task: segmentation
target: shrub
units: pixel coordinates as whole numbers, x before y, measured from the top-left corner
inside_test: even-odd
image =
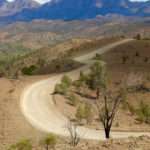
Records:
[[[65,74],[62,78],[61,83],[67,85],[65,86],[70,87],[72,85],[72,81],[71,78],[70,78],[66,75]]]
[[[79,122],[80,124],[82,120],[83,119],[85,118],[84,105],[82,104],[80,104],[78,107],[75,115],[77,119]]]
[[[97,61],[91,66],[90,70],[90,74],[89,72],[87,83],[88,87],[94,90],[96,90],[96,98],[99,99],[100,93],[100,89],[103,89],[101,88],[105,89],[106,87],[106,76],[107,78],[105,63],[101,61]]]
[[[84,117],[86,120],[88,124],[92,121],[93,115],[92,110],[92,106],[88,103],[86,103],[84,107]]]
[[[8,149],[9,150],[32,150],[32,146],[30,140],[23,140],[19,142],[10,146]]]
[[[70,94],[67,98],[68,98],[68,103],[73,106],[76,106],[78,102],[77,98],[74,94]]]
[[[67,88],[66,84],[56,84],[54,92],[54,94],[59,94],[66,95],[67,94],[68,86]]]
[[[36,66],[32,65],[28,67],[25,67],[21,70],[24,75],[32,75],[33,73],[37,68]]]
[[[78,108],[77,107],[76,116],[77,120],[80,122],[84,119],[88,122],[86,123],[90,123],[92,119],[92,108],[90,104],[88,103],[84,103],[86,104],[80,104]]]
[[[101,55],[97,53],[94,58],[94,60],[102,60],[102,56]]]
[[[72,85],[72,81],[69,77],[65,75],[66,76],[63,76],[60,84],[56,84],[54,92],[55,94],[59,94],[66,95],[69,87]]]
[[[73,83],[74,86],[78,89],[82,87],[82,82],[78,80],[75,80]]]
[[[57,139],[55,135],[51,134],[47,135],[42,141],[41,139],[41,145],[46,149],[44,150],[54,149],[57,143]]]
[[[84,85],[86,84],[88,77],[89,76],[85,75],[81,70],[80,74],[79,79],[75,81],[73,82],[75,83],[73,83],[76,88],[80,88]]]
[[[138,120],[142,122],[144,122],[150,124],[150,106],[146,104],[142,101],[141,102],[139,106],[139,109],[137,109]]]

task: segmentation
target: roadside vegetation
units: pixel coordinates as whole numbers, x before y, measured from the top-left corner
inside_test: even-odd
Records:
[[[66,100],[66,103],[74,107],[75,107],[74,117],[71,120],[75,121],[78,125],[82,125],[87,126],[92,125],[96,117],[96,123],[103,126],[105,132],[106,138],[110,138],[111,132],[112,127],[118,127],[121,125],[115,120],[116,116],[120,111],[129,112],[133,115],[135,119],[138,123],[142,123],[149,124],[150,114],[150,106],[142,100],[137,106],[131,104],[128,99],[130,96],[136,93],[149,93],[150,89],[145,83],[147,82],[147,78],[137,73],[132,73],[127,75],[126,79],[123,78],[122,80],[117,82],[113,90],[112,87],[112,82],[110,77],[107,71],[106,66],[107,64],[102,60],[102,56],[97,53],[93,60],[93,66],[92,64],[88,72],[89,73],[80,72],[79,78],[73,82],[67,75],[63,76],[60,84],[56,85],[55,89],[54,94],[59,94],[64,96]],[[140,57],[140,53],[136,52],[134,57],[139,58]]]
[[[44,137],[40,140],[39,141],[39,147],[40,147],[44,150],[54,150],[57,143],[57,136],[56,136],[52,134],[48,134],[48,135]],[[29,139],[24,139],[26,140],[22,140],[18,142],[17,143],[10,146],[7,150],[32,150],[33,148],[32,141]]]
[[[147,69],[149,66],[149,61],[150,59],[146,49],[149,49],[149,41],[147,40],[139,39],[138,42],[134,41],[123,46],[119,46],[119,53],[117,48],[115,48],[115,56],[113,51],[108,53],[112,55],[107,54],[107,56],[97,54],[93,59],[93,64],[90,68],[88,72],[80,72],[79,77],[75,81],[70,78],[70,76],[64,75],[59,83],[57,84],[53,93],[56,99],[56,105],[58,104],[62,96],[65,100],[65,104],[70,108],[74,110],[73,116],[69,117],[69,121],[66,126],[69,136],[65,145],[69,145],[69,149],[80,145],[81,140],[80,136],[77,131],[79,126],[83,126],[92,128],[97,129],[103,127],[105,134],[107,139],[111,138],[111,132],[114,128],[119,130],[124,124],[122,122],[122,118],[130,116],[135,124],[143,130],[143,126],[149,127],[150,123],[150,108],[149,101],[145,101],[145,97],[139,99],[138,95],[144,95],[149,95],[150,91],[150,87],[148,84],[150,80],[149,75],[138,70],[145,67]],[[50,134],[39,140],[39,149],[48,150],[57,149],[58,143],[63,142],[56,135]],[[21,72],[26,75],[32,75],[40,68],[43,74],[43,69],[52,66],[50,65],[45,67],[45,63],[48,63],[42,58],[38,59],[36,65],[31,65],[25,66],[21,68]],[[34,149],[34,145],[32,145],[32,140],[26,139],[20,141],[15,144],[11,145],[8,150],[29,150]],[[64,59],[56,59],[51,62],[55,67],[54,67],[53,71],[65,71],[60,69],[62,65],[65,68],[62,62],[70,68],[70,60],[72,63],[72,60]],[[121,78],[117,76],[112,76],[113,68],[117,69],[118,73],[122,73]],[[120,72],[127,66],[131,69],[127,72]],[[122,74],[124,74],[126,73],[126,78],[124,78]],[[123,50],[120,54],[120,47]],[[139,50],[139,49],[143,49],[143,53]],[[129,122],[128,118],[124,121]],[[60,96],[58,100],[56,95]],[[68,60],[68,64],[64,61]],[[135,43],[138,46],[134,47]],[[136,100],[136,103],[132,102]],[[120,115],[121,113],[125,116]],[[83,64],[78,64],[77,66]],[[136,71],[133,69],[137,69]]]
[[[64,98],[67,106],[68,106],[74,110],[73,115],[69,118],[70,120],[66,128],[67,128],[69,135],[69,145],[76,147],[81,141],[80,137],[77,133],[78,126],[84,126],[96,129],[103,127],[105,132],[106,138],[111,138],[111,129],[119,129],[124,125],[121,120],[122,114],[126,114],[122,117],[127,117],[127,121],[125,122],[133,121],[136,126],[141,126],[142,124],[141,130],[144,130],[143,126],[149,127],[150,123],[150,108],[149,101],[144,99],[148,99],[150,91],[150,87],[149,83],[150,79],[148,72],[149,72],[149,66],[150,62],[149,51],[148,51],[150,47],[149,40],[142,39],[137,36],[138,40],[125,44],[113,49],[109,54],[100,55],[98,54],[92,59],[94,63],[93,64],[87,73],[81,71],[77,80],[72,80],[67,74],[63,76],[61,81],[55,86],[54,96],[58,95]],[[20,57],[24,58],[24,62],[19,59],[20,63],[16,62],[14,66],[19,66],[19,73],[16,68],[9,64],[5,69],[7,68],[7,74],[4,69],[4,71],[7,75],[17,79],[18,74],[29,75],[41,74],[45,74],[55,72],[66,72],[74,68],[81,66],[82,64],[75,62],[67,58],[72,56],[72,54],[76,52],[73,50],[74,52],[63,55],[58,59],[53,59],[48,62],[43,58],[37,57],[36,61],[32,60],[33,55],[31,57],[27,55]],[[58,137],[52,134],[50,134],[39,141],[39,145],[45,150],[54,149],[57,145]],[[9,150],[29,150],[33,149],[32,141],[24,139],[10,146]],[[23,63],[30,58],[32,61],[26,64],[27,63]],[[56,105],[61,99],[56,100]],[[124,78],[123,74],[126,74],[126,78]],[[131,116],[130,121],[127,116]],[[118,76],[117,77],[117,73],[122,75]],[[144,96],[139,98],[139,94],[140,95]],[[115,76],[112,74],[116,72]],[[11,70],[12,67],[13,73]]]
[[[98,120],[102,123],[105,131],[106,137],[106,138],[110,138],[110,133],[113,122],[115,118],[116,113],[124,97],[122,92],[117,92],[117,94],[109,90],[107,82],[107,77],[105,63],[101,61],[96,60],[94,64],[92,65],[88,74],[84,74],[82,71],[80,74],[79,79],[73,82],[72,81],[69,77],[65,76],[62,78],[61,83],[56,85],[54,93],[57,94],[61,94],[68,98],[68,93],[76,93],[83,96],[83,97],[86,95],[88,98],[87,93],[85,94],[84,92],[85,88],[90,90],[95,91],[95,97],[92,97],[96,100],[93,104],[85,101],[78,101],[78,106],[75,102],[75,96],[71,98],[72,101],[72,98],[75,105],[72,105],[77,108],[76,111],[75,116],[76,120],[79,125],[83,125],[85,121],[87,123],[85,124],[90,124],[92,122],[93,118],[93,111],[94,107],[97,108],[97,115],[99,118]],[[89,99],[91,97],[89,93]],[[81,88],[84,89],[84,90],[81,90]]]

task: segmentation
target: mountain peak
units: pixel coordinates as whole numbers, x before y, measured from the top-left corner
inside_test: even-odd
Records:
[[[7,20],[7,22],[18,21],[27,21],[35,19],[61,19],[65,20],[84,19],[95,18],[96,16],[103,15],[114,14],[126,16],[135,16],[139,17],[140,16],[144,17],[146,16],[150,16],[150,1],[137,3],[138,2],[132,2],[128,0],[53,0],[43,5],[39,5],[35,2],[31,0],[16,0],[13,4],[15,5],[12,7],[9,7],[10,11],[9,16],[7,17],[2,17],[1,16],[0,21]],[[13,7],[17,10],[15,14],[11,12],[13,12]],[[0,9],[0,15],[1,13],[1,7]]]

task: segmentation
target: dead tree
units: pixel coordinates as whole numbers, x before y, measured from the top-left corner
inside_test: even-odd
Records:
[[[77,146],[80,141],[80,137],[77,132],[77,125],[76,124],[71,122],[70,120],[67,125],[67,129],[69,133],[70,137],[70,144],[75,147],[76,146]]]
[[[98,112],[99,118],[103,125],[105,132],[105,136],[107,139],[110,138],[110,133],[113,122],[117,111],[119,107],[121,101],[123,97],[121,92],[118,93],[113,95],[113,93],[109,91],[105,92],[107,91],[103,92],[102,97],[103,100],[101,100],[99,99],[97,103]]]

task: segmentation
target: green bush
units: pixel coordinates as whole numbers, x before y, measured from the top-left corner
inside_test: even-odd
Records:
[[[70,87],[72,84],[72,80],[66,75],[65,74],[62,78],[61,83],[67,85],[65,86]]]
[[[84,118],[88,124],[89,123],[90,123],[92,119],[92,108],[90,104],[86,103],[84,104],[80,104],[78,108],[77,107],[76,116],[77,119],[80,123]]]
[[[32,65],[28,67],[25,67],[21,70],[24,75],[32,75],[37,68],[36,66]]]
[[[32,150],[32,146],[30,140],[23,140],[19,142],[10,146],[8,149],[9,150]]]
[[[41,140],[41,145],[46,149],[44,150],[54,149],[57,143],[57,137],[55,135],[51,134],[47,135],[44,139]]]
[[[100,61],[96,61],[91,67],[90,69],[90,73],[88,77],[88,86],[92,89],[96,89],[101,87],[105,87],[106,85],[106,70],[104,62]]]
[[[79,122],[80,124],[82,120],[83,119],[85,118],[84,105],[82,104],[80,104],[78,107],[75,115],[77,119]]]
[[[137,109],[138,120],[142,122],[144,122],[148,124],[150,124],[150,106],[146,104],[142,101],[139,106],[139,109]]]
[[[68,104],[73,105],[71,106],[76,106],[78,102],[77,98],[74,94],[70,94],[67,98],[68,98]]]
[[[80,74],[79,79],[73,82],[73,84],[77,89],[83,87],[83,85],[85,85],[88,79],[88,76],[86,75],[81,71]]]
[[[82,87],[82,82],[78,80],[75,80],[73,83],[74,86],[78,89]]]
[[[67,94],[68,88],[66,84],[56,84],[54,92],[54,94],[58,94],[65,95]]]
[[[66,75],[62,77],[61,82],[60,84],[56,84],[54,92],[55,94],[59,94],[66,95],[68,91],[68,90],[72,84],[72,80],[67,76]]]
[[[88,103],[86,103],[84,107],[84,117],[86,120],[88,124],[92,121],[93,115],[92,110],[92,106]]]

